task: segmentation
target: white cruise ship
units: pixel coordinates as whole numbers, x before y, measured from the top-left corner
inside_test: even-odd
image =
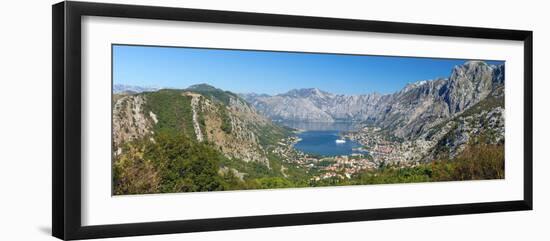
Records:
[[[347,142],[343,139],[337,139],[335,142],[338,144],[346,143]]]

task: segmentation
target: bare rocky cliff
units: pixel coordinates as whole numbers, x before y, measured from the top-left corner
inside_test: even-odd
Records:
[[[120,149],[123,143],[145,137],[145,136],[153,134],[153,127],[158,121],[155,114],[151,112],[148,113],[143,109],[147,99],[143,96],[137,95],[118,95],[114,97],[115,101],[113,105],[112,120],[112,127],[113,149],[115,154],[120,153]]]

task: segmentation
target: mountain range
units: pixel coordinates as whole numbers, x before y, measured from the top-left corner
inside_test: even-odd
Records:
[[[449,77],[422,81],[408,84],[401,90],[391,94],[382,94],[374,93],[358,95],[342,95],[334,94],[314,88],[291,90],[285,93],[276,95],[242,94],[243,98],[262,114],[275,121],[318,122],[333,122],[337,121],[358,122],[375,125],[385,129],[391,130],[394,135],[405,138],[411,138],[454,117],[480,102],[492,93],[497,95],[503,91],[504,81],[504,65],[490,65],[482,61],[468,61],[462,65],[458,65],[453,68]]]

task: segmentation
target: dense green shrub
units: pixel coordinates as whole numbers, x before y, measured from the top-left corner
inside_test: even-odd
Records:
[[[312,181],[311,176],[320,174],[319,170],[307,174],[304,169],[289,163],[282,164],[280,159],[270,156],[270,167],[260,163],[229,159],[206,143],[199,143],[181,134],[175,134],[157,133],[154,137],[154,141],[142,140],[130,142],[126,145],[122,155],[117,156],[113,164],[113,194],[119,194],[212,191],[221,190],[267,189],[278,188],[347,185],[382,184],[492,179],[499,179],[504,178],[504,145],[490,145],[486,144],[470,145],[458,156],[451,160],[445,159],[417,165],[413,167],[400,167],[392,165],[382,164],[376,169],[368,170],[352,176],[351,179],[329,178],[318,181]],[[240,172],[245,176],[237,177],[233,171],[220,172],[220,168],[225,166]],[[284,164],[285,172],[281,171]]]
[[[146,93],[147,103],[145,108],[147,112],[151,111],[157,115],[158,122],[155,126],[155,131],[158,132],[169,133],[182,132],[186,133],[190,136],[194,136],[194,130],[192,116],[191,97],[183,95],[183,91],[166,89],[155,92]]]

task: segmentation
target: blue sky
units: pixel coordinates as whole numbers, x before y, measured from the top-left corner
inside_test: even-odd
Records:
[[[341,54],[323,54],[258,51],[224,50],[214,49],[113,45],[113,84],[135,85],[145,87],[158,87],[185,88],[193,84],[206,83],[222,89],[238,93],[258,93],[277,94],[300,88],[316,88],[338,94],[362,94],[374,92],[383,93],[392,93],[401,89],[408,83],[449,76],[453,66],[464,63],[466,60],[425,58],[345,55]],[[487,61],[491,64],[504,63],[497,61]]]

